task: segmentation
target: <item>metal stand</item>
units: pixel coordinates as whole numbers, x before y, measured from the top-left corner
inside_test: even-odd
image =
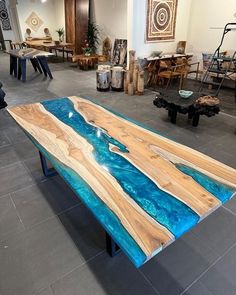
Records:
[[[47,164],[47,160],[46,159],[39,150],[40,159],[43,172],[45,176],[46,177],[50,177],[54,176],[58,174],[56,170],[53,168],[48,168]]]
[[[111,257],[113,257],[120,253],[121,251],[120,247],[117,245],[107,232],[106,233],[106,249],[108,253]]]
[[[213,85],[217,85],[217,90],[214,96],[218,96],[221,88],[225,79],[228,78],[232,79],[231,76],[232,75],[236,73],[236,50],[234,53],[231,57],[225,57],[221,51],[221,48],[224,42],[225,35],[229,32],[234,31],[236,30],[236,23],[228,23],[224,28],[224,29],[220,44],[213,55],[210,63],[207,70],[204,75],[200,85],[199,92],[202,92],[203,88],[203,84],[208,83],[208,78],[211,77],[211,74],[215,74],[217,79],[209,84]],[[235,83],[235,103],[236,101],[236,81]]]

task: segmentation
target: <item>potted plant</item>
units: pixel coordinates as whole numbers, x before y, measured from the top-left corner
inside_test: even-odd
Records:
[[[63,42],[64,34],[64,28],[59,28],[59,29],[55,31],[58,33],[60,43],[61,42]]]
[[[82,48],[84,55],[89,56],[93,53],[93,51],[88,42],[87,41],[86,39],[85,41],[85,47]]]
[[[89,22],[88,26],[87,35],[87,43],[89,44],[89,48],[91,48],[92,53],[96,53],[97,48],[99,44],[99,29],[98,25],[97,25],[93,22]]]

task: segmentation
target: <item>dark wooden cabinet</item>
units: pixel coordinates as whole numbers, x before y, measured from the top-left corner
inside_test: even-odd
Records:
[[[78,54],[82,53],[82,48],[85,44],[85,41],[87,37],[88,24],[89,20],[89,0],[65,0],[65,13],[66,35],[66,41],[70,43],[74,43],[76,52]]]

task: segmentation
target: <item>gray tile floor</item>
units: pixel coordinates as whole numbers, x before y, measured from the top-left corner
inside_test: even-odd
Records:
[[[0,295],[66,295],[143,294],[176,295],[180,294],[191,295],[232,295],[236,293],[236,198],[210,216],[189,233],[177,241],[137,271],[123,253],[112,259],[106,254],[104,231],[79,200],[59,176],[48,179],[44,178],[41,171],[37,151],[24,134],[3,109],[0,113]],[[9,76],[9,57],[0,53],[0,78],[7,93],[6,99],[9,106],[71,95],[80,95],[92,97],[101,103],[154,129],[179,142],[194,148],[236,168],[236,137],[234,133],[236,126],[236,118],[222,113],[214,118],[201,118],[198,128],[193,128],[184,116],[179,116],[177,125],[169,124],[165,110],[156,109],[151,103],[155,95],[152,91],[146,91],[143,97],[130,97],[121,93],[98,93],[95,89],[95,72],[82,72],[68,64],[51,64],[54,80],[50,81],[36,75],[28,67],[29,81],[24,84]]]

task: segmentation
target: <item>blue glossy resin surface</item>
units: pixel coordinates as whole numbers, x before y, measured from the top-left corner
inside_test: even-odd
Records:
[[[218,182],[215,180],[192,168],[181,164],[177,164],[176,167],[181,171],[186,174],[190,176],[203,187],[212,194],[220,200],[223,204],[229,200],[233,195],[235,191],[231,188]]]
[[[68,98],[54,100],[42,102],[42,104],[46,110],[50,112],[62,122],[73,128],[76,132],[86,139],[94,148],[93,155],[97,162],[112,175],[113,175],[126,193],[137,202],[137,204],[158,222],[171,231],[176,238],[180,237],[184,233],[197,224],[200,218],[193,210],[183,203],[160,189],[146,176],[124,158],[118,154],[114,153],[109,150],[109,143],[111,143],[119,148],[123,152],[128,152],[122,144],[108,136],[103,130],[95,127],[87,123],[81,115],[75,111],[73,104]]]
[[[143,251],[133,239],[122,225],[119,220],[113,212],[101,201],[90,187],[83,180],[80,176],[71,169],[64,165],[56,159],[49,153],[33,138],[28,134],[27,134],[31,140],[46,158],[51,162],[53,166],[79,197],[82,201],[91,211],[107,232],[107,233],[111,235],[114,241],[121,247],[124,252],[129,257],[136,267],[140,267],[143,263],[144,264],[147,258]]]

